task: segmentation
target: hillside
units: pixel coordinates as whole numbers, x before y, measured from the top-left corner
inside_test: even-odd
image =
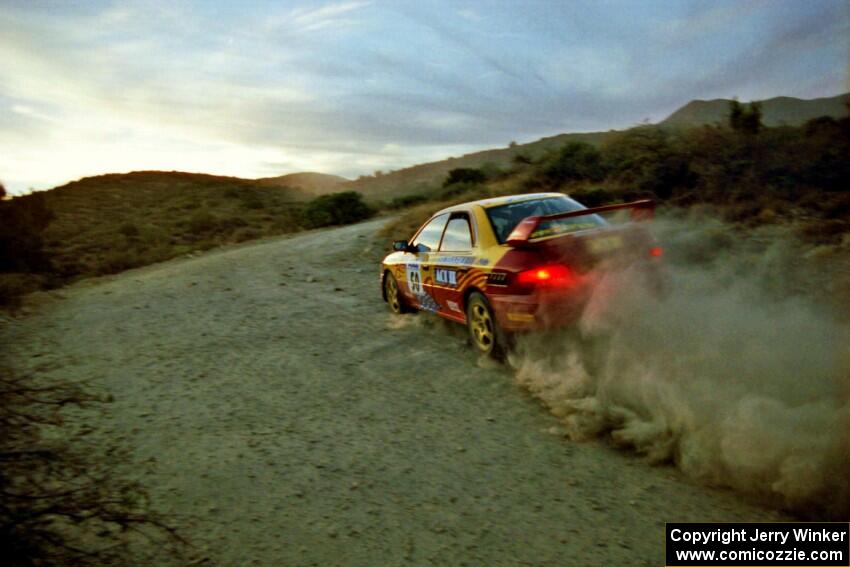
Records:
[[[833,97],[806,100],[790,97],[777,97],[760,101],[762,106],[762,121],[765,126],[799,126],[812,119],[822,116],[841,117],[847,115],[847,105],[850,101],[850,92]],[[712,100],[693,100],[658,124],[666,127],[685,128],[725,122],[728,116],[730,99],[716,99]]]
[[[193,250],[295,230],[295,212],[301,208],[306,196],[300,191],[238,178],[189,173],[148,171],[88,177],[38,194],[55,216],[44,234],[47,251],[53,258],[58,274],[67,277],[113,272],[166,259]]]
[[[301,172],[274,177],[260,178],[255,181],[273,186],[285,187],[297,189],[311,196],[317,196],[345,190],[341,186],[351,181],[340,176],[314,172]]]
[[[558,148],[569,142],[585,142],[597,147],[614,138],[619,131],[561,134],[529,143],[512,145],[506,148],[492,149],[449,158],[445,160],[418,165],[377,176],[365,176],[344,185],[345,189],[359,191],[368,199],[379,200],[391,200],[395,198],[419,194],[429,194],[441,185],[449,171],[456,168],[477,168],[492,166],[504,168],[512,164],[515,156],[523,156],[534,159],[541,157],[547,150]],[[813,118],[821,116],[830,116],[837,118],[847,115],[847,105],[850,101],[850,93],[832,97],[806,100],[789,97],[776,97],[762,101],[763,123],[767,126],[789,125],[798,126]],[[658,125],[667,127],[680,128],[698,127],[726,121],[730,101],[724,98],[707,101],[697,100],[687,103]]]
[[[492,149],[449,158],[441,161],[422,164],[377,176],[365,176],[344,185],[345,190],[354,190],[363,194],[367,199],[378,200],[390,200],[394,198],[430,192],[441,185],[449,171],[456,168],[478,168],[484,166],[506,167],[512,164],[516,156],[523,156],[534,159],[538,158],[547,150],[557,148],[570,141],[581,141],[598,147],[616,131],[604,132],[561,134],[529,143],[512,145],[506,148]]]

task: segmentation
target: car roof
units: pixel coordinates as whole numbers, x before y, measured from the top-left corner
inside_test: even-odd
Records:
[[[564,193],[547,192],[545,193],[538,193],[513,195],[489,198],[464,203],[445,208],[433,214],[434,216],[445,213],[467,210],[476,205],[486,208],[490,208],[507,204],[527,201],[544,198],[559,197],[564,197]]]

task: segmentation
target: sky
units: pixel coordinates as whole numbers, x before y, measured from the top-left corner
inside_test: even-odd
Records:
[[[149,169],[191,171],[254,178],[314,170],[352,178],[565,132],[619,129],[662,119],[691,99],[738,98],[743,101],[781,96],[812,98],[847,93],[850,62],[850,0],[681,1],[542,0],[354,0],[328,1],[130,0],[124,1],[0,0],[0,180],[12,194],[45,189],[88,175]]]

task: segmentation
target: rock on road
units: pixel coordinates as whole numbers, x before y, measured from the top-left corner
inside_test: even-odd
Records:
[[[128,469],[148,488],[154,508],[188,518],[184,532],[213,563],[223,565],[528,565],[663,564],[664,521],[765,521],[778,519],[777,513],[743,501],[735,494],[694,485],[670,467],[651,467],[639,458],[610,449],[601,442],[574,444],[555,434],[557,421],[513,383],[510,369],[477,365],[461,328],[426,315],[391,317],[378,292],[377,263],[385,246],[374,235],[382,220],[347,227],[267,240],[177,260],[71,286],[28,317],[5,323],[0,336],[19,366],[41,365],[45,372],[73,380],[86,380],[113,395],[109,414],[100,419],[100,433],[131,447],[134,461],[154,465]]]

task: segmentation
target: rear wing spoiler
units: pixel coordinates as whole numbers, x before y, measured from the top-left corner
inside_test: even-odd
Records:
[[[645,220],[653,218],[655,203],[651,198],[627,203],[614,204],[543,216],[533,216],[523,219],[514,229],[505,242],[510,246],[520,246],[527,243],[541,222],[588,215],[624,209],[631,209],[631,220]]]

